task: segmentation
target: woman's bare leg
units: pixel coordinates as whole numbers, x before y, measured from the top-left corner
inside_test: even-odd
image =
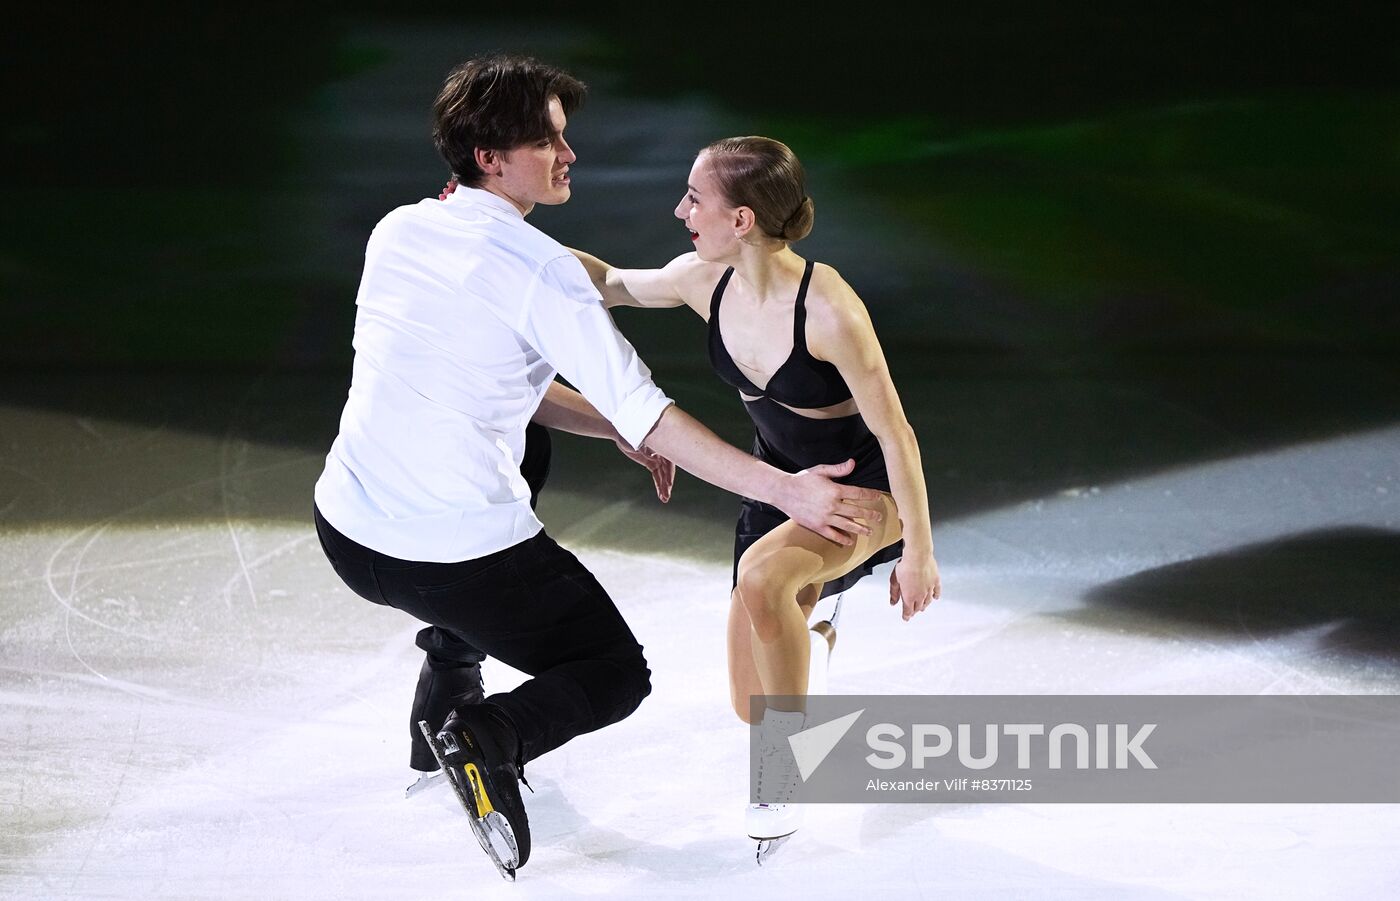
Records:
[[[727,640],[731,702],[736,713],[743,722],[752,723],[751,697],[764,695],[753,651],[753,632],[748,613],[743,606],[736,589],[732,594],[728,620]],[[821,583],[805,586],[796,597],[804,623],[808,621],[819,598]],[[763,710],[761,705],[757,712],[760,718]]]
[[[867,556],[899,539],[901,530],[893,499],[885,495],[881,509],[884,517],[874,525],[874,535],[859,537],[852,547],[839,546],[792,522],[783,523],[752,545],[740,560],[738,584],[732,596],[728,635],[732,705],[743,721],[750,722],[749,695],[798,696],[806,695],[810,648],[806,624],[821,584],[846,573]]]

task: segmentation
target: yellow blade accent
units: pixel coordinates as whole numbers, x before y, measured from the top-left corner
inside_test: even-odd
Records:
[[[481,776],[475,764],[467,763],[464,769],[472,789],[473,796],[476,802],[478,818],[482,818],[495,810],[486,794]]]

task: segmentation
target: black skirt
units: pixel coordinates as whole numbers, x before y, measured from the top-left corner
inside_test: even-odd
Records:
[[[835,480],[840,483],[890,492],[890,486],[884,458],[877,440],[858,414],[831,419],[816,419],[800,415],[766,398],[745,401],[745,407],[756,427],[752,452],[754,456],[785,472],[795,473],[819,464],[841,462],[849,457],[855,460],[852,473]],[[744,498],[736,526],[732,584],[737,585],[737,563],[750,546],[789,517],[779,509],[763,502]],[[825,597],[845,591],[881,564],[902,557],[903,540],[877,551],[846,574],[824,584],[820,596]]]
[[[777,508],[765,503],[746,498],[742,501],[739,519],[736,525],[732,587],[737,585],[737,569],[740,558],[749,547],[774,528],[790,518]],[[820,594],[822,598],[843,592],[871,573],[877,565],[900,559],[904,543],[900,540],[874,553],[845,574],[825,583]]]

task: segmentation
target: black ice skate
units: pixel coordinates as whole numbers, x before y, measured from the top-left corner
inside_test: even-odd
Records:
[[[466,812],[475,835],[504,878],[513,882],[517,869],[527,862],[531,852],[528,821],[517,783],[520,779],[516,734],[503,714],[491,705],[472,705],[453,711],[437,736],[432,736],[426,722],[420,722],[419,726]]]
[[[425,739],[420,724],[422,720],[427,720],[432,731],[437,732],[453,709],[481,703],[485,696],[479,664],[463,664],[459,662],[438,660],[429,655],[425,660],[420,670],[413,708],[412,732],[413,740],[409,764],[417,773],[415,782],[406,789],[406,797],[411,798],[446,782],[445,774],[439,769],[433,769],[437,764]]]

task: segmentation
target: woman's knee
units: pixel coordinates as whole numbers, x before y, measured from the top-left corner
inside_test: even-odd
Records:
[[[760,608],[772,605],[774,568],[764,559],[750,554],[741,559],[738,566],[735,591],[741,603],[751,616],[756,612],[761,612]]]
[[[797,592],[778,569],[761,560],[749,562],[747,557],[740,562],[736,588],[736,593],[750,620],[753,629],[760,641],[770,641],[781,631],[781,615],[785,606],[795,604]]]

